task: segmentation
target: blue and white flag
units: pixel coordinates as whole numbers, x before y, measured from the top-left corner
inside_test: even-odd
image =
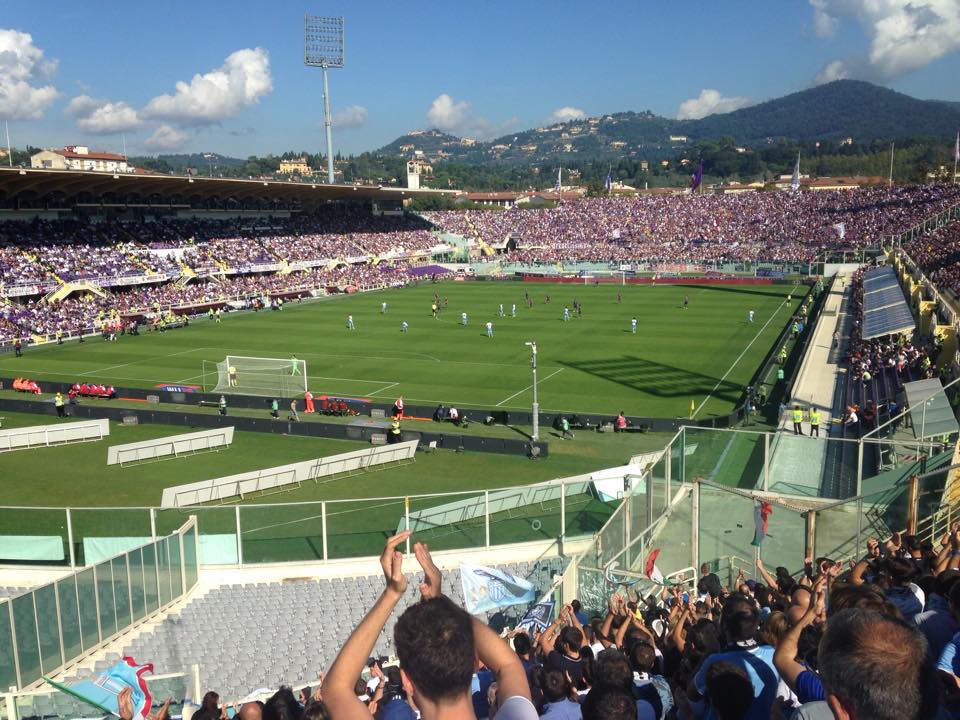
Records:
[[[108,668],[93,680],[84,680],[64,685],[44,676],[44,680],[58,689],[105,712],[119,716],[119,704],[118,697],[121,692],[128,688],[132,689],[132,704],[134,720],[143,720],[151,711],[152,699],[143,674],[153,671],[153,664],[138,665],[132,657],[124,657],[121,661]]]
[[[462,584],[466,608],[469,613],[476,614],[521,603],[528,603],[536,601],[536,589],[532,583],[504,571],[489,567],[461,564],[460,568]]]
[[[800,189],[800,153],[798,150],[798,155],[795,166],[791,181],[791,188],[794,192]]]
[[[558,200],[562,190],[562,168],[558,168],[558,172],[557,179],[555,185],[555,192],[558,194]]]
[[[610,193],[612,188],[612,181],[611,172],[609,169],[605,181],[604,186],[607,193]]]
[[[551,624],[556,601],[550,600],[538,603],[528,610],[518,624],[517,628],[526,628],[531,634],[535,631],[544,631]]]

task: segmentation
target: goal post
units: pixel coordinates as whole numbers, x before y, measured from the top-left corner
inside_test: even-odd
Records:
[[[205,392],[246,395],[291,397],[302,395],[307,389],[307,370],[305,361],[292,357],[288,359],[235,356],[228,355],[222,362],[203,361],[203,387]]]

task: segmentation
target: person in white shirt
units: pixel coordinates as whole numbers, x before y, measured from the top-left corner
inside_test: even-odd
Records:
[[[347,329],[351,331],[355,329],[354,322],[352,315],[348,315],[347,322]]]
[[[381,303],[381,314],[386,314],[387,312],[387,304],[385,301]]]
[[[753,309],[748,310],[748,323],[753,323],[754,321],[754,317],[755,313]]]
[[[486,333],[487,337],[492,338],[493,336],[493,324],[490,320],[486,324]]]
[[[466,312],[462,312],[461,315],[461,324],[465,326],[468,324],[468,317]]]

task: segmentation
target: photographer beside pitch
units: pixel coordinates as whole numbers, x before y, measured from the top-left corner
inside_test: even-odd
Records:
[[[475,717],[471,696],[471,683],[477,658],[494,673],[500,698],[497,720],[536,720],[538,714],[532,702],[525,670],[517,654],[489,628],[479,622],[441,593],[441,575],[424,543],[415,543],[414,553],[425,575],[420,587],[421,600],[407,609],[398,619],[394,633],[403,686],[425,720]],[[356,696],[354,688],[381,631],[408,586],[402,570],[403,555],[396,548],[411,536],[410,530],[390,537],[380,558],[386,581],[384,592],[348,639],[323,681],[322,694],[334,720],[370,720],[370,711]]]

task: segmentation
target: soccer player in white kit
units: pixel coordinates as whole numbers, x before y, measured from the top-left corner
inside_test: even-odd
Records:
[[[462,312],[461,315],[461,324],[465,326],[468,324],[468,317],[466,312]]]
[[[504,317],[504,310],[502,302],[499,306],[498,313],[499,317]]]
[[[511,315],[512,317],[516,317],[516,305],[514,302],[511,307]]]
[[[400,329],[402,333],[406,333],[408,330],[409,325],[406,321],[402,321]]]
[[[636,317],[631,318],[631,333],[636,333],[637,331],[637,326],[638,322]]]
[[[351,331],[355,329],[354,322],[352,315],[348,315],[347,322],[347,329]]]
[[[381,303],[381,314],[386,314],[387,310],[387,304],[385,301]]]
[[[492,338],[493,336],[493,324],[490,320],[486,324],[486,333],[487,337]]]
[[[748,323],[753,323],[754,321],[754,311],[755,310],[751,309],[748,312]]]
[[[570,315],[568,307],[564,307],[563,314],[563,321],[566,321],[565,322],[570,320]]]

